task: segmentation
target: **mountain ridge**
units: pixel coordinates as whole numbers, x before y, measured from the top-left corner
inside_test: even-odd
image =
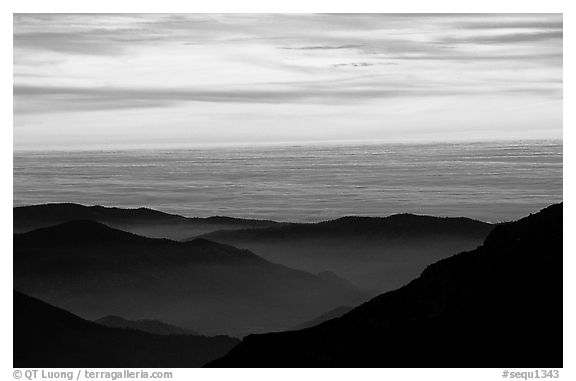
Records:
[[[197,367],[223,354],[240,341],[226,336],[211,337],[188,335],[157,335],[132,329],[110,328],[83,319],[67,311],[26,295],[14,289],[13,293],[14,339],[13,366],[20,368],[86,367],[91,368],[137,367],[141,368],[158,367]]]
[[[366,290],[386,291],[398,287],[421,272],[426,265],[456,252],[473,249],[481,243],[495,225],[490,224],[462,217],[439,217],[408,214],[399,214],[386,217],[344,217],[334,220],[305,224],[289,224],[253,229],[240,229],[216,231],[199,236],[213,241],[247,249],[270,261],[314,273],[325,271],[333,272]]]
[[[291,234],[299,236],[322,233],[331,233],[335,231],[363,235],[381,235],[385,233],[406,233],[406,229],[413,231],[425,228],[429,230],[419,232],[425,234],[432,234],[460,232],[473,235],[477,234],[478,230],[487,231],[495,225],[465,217],[441,217],[403,213],[382,217],[358,216],[346,216],[335,219],[313,223],[285,223],[281,225],[256,229],[246,228],[211,232],[201,236],[206,239],[234,236],[242,240],[244,234],[249,238],[253,236],[264,236],[268,239],[280,238]],[[388,231],[378,230],[387,227]]]
[[[247,336],[240,344],[222,358],[207,365],[215,367],[498,367],[562,367],[562,204],[555,204],[520,220],[497,226],[478,248],[443,259],[427,267],[420,276],[398,289],[379,295],[340,317],[303,330]],[[529,305],[538,305],[538,308],[526,310]]]
[[[129,320],[118,316],[108,315],[93,321],[94,323],[112,328],[132,329],[158,335],[190,335],[201,336],[200,334],[194,331],[152,319],[145,319]]]
[[[137,208],[123,208],[94,205],[90,206],[73,203],[49,203],[43,204],[13,207],[13,228],[15,233],[23,233],[41,228],[48,227],[76,220],[91,220],[103,223],[115,228],[152,238],[167,238],[175,240],[179,240],[213,231],[241,227],[249,227],[253,228],[276,225],[278,222],[266,220],[244,219],[230,217],[216,216],[203,218],[199,217],[185,217],[180,215],[167,213],[153,209],[141,207]]]
[[[236,335],[288,327],[343,303],[361,302],[368,295],[334,276],[320,276],[267,261],[248,250],[199,238],[188,242],[141,237],[115,229],[93,221],[79,221],[14,235],[14,285],[21,291],[91,319],[111,314],[130,319],[146,316],[209,334],[226,333]],[[259,316],[267,311],[269,318],[261,323]],[[90,235],[94,229],[99,234]],[[219,331],[224,327],[230,331]]]
[[[291,330],[300,330],[313,327],[332,319],[338,318],[351,311],[355,308],[354,307],[348,306],[341,306],[327,312],[309,321],[294,326]]]

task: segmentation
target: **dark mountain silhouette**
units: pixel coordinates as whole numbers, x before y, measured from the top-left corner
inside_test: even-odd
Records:
[[[312,327],[320,324],[326,321],[340,317],[354,309],[354,307],[345,306],[341,306],[325,313],[311,320],[297,325],[292,328],[292,330],[299,330]]]
[[[189,218],[145,208],[130,209],[72,204],[37,205],[13,208],[14,232],[21,233],[73,221],[83,220],[100,222],[117,229],[152,238],[166,238],[180,240],[201,236],[213,241],[247,249],[272,262],[312,273],[330,271],[366,290],[384,291],[398,287],[415,276],[427,265],[456,252],[471,249],[479,245],[491,229],[492,225],[464,218],[442,218],[404,214],[384,218],[366,217],[345,217],[335,220],[312,224],[279,223],[272,221],[239,219],[219,216],[206,218]]]
[[[74,246],[79,244],[110,245],[137,244],[141,245],[154,244],[155,240],[112,228],[103,224],[89,220],[81,220],[64,223],[46,228],[42,228],[23,234],[18,234],[14,235],[15,245],[20,246],[36,246],[40,243],[47,246],[62,245]]]
[[[335,220],[311,224],[287,224],[257,229],[243,229],[213,232],[202,236],[207,239],[247,249],[268,260],[294,268],[312,272],[330,271],[343,277],[362,288],[381,292],[399,287],[419,274],[427,265],[460,251],[473,249],[481,244],[494,225],[465,218],[445,218],[404,214],[400,214],[382,218],[374,217],[345,217]]]
[[[228,354],[210,365],[216,367],[438,367],[559,368],[563,366],[562,350],[563,296],[562,204],[556,204],[518,221],[497,226],[477,249],[452,256],[427,267],[419,277],[400,289],[383,294],[363,304],[341,317],[304,330],[248,336]]]
[[[464,236],[477,237],[486,233],[492,228],[491,224],[462,217],[457,218],[451,217],[438,217],[408,214],[398,214],[387,217],[360,217],[352,216],[316,223],[288,223],[264,229],[239,229],[232,231],[224,231],[207,234],[206,237],[233,237],[239,240],[265,239],[270,240],[282,239],[288,237],[298,238],[315,237],[324,235],[331,236],[335,233],[361,237],[371,236],[391,238],[397,238],[409,234],[417,234],[421,236],[433,235],[458,234]]]
[[[51,227],[14,235],[14,287],[20,291],[90,319],[112,314],[131,320],[144,316],[209,334],[221,334],[242,335],[247,333],[286,329],[343,304],[359,303],[368,297],[337,278],[323,277],[271,263],[248,251],[202,239],[185,242],[148,238],[117,230],[93,221],[74,221]]]
[[[41,228],[48,227],[72,221],[85,220],[97,221],[118,229],[153,238],[168,238],[178,240],[218,230],[265,227],[279,224],[273,221],[242,219],[218,216],[205,218],[189,218],[178,215],[166,213],[146,208],[131,209],[97,206],[87,206],[70,203],[48,204],[18,207],[13,208],[13,227],[15,233],[22,233]]]
[[[93,321],[93,322],[107,327],[114,328],[132,329],[154,334],[159,335],[199,335],[198,332],[162,322],[162,321],[150,319],[128,320],[118,316],[106,316]]]
[[[13,308],[14,323],[13,327],[14,349],[13,366],[19,368],[86,367],[90,368],[99,367],[147,368],[152,367],[197,367],[223,355],[240,341],[236,339],[224,336],[210,337],[187,335],[175,335],[165,336],[146,333],[130,329],[109,328],[83,319],[64,310],[57,308],[39,300],[14,291]]]

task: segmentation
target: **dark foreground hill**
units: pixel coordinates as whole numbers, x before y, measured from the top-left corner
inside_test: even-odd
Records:
[[[219,230],[267,227],[279,224],[273,221],[241,219],[226,217],[190,218],[146,208],[131,209],[97,206],[87,206],[70,203],[47,204],[18,207],[13,208],[13,227],[15,233],[22,233],[42,228],[77,220],[87,220],[100,222],[118,229],[153,238],[167,238],[178,240]]]
[[[211,363],[212,367],[445,367],[554,368],[562,367],[563,320],[562,255],[562,204],[556,204],[516,222],[497,226],[486,239],[483,245],[472,251],[461,253],[431,265],[416,279],[400,289],[382,294],[341,317],[304,330],[248,336],[226,356]]]
[[[14,286],[17,290],[92,320],[105,315],[118,315],[130,320],[149,318],[208,334],[228,334],[236,336],[252,333],[286,329],[341,305],[357,305],[367,297],[337,277],[319,276],[271,263],[248,251],[200,239],[185,243],[162,239],[147,238],[118,230],[93,221],[75,221],[14,236]]]
[[[446,218],[405,214],[400,214],[387,217],[345,217],[335,220],[311,224],[285,224],[265,228],[219,231],[203,235],[206,239],[247,249],[268,260],[294,268],[312,272],[331,271],[345,278],[361,288],[381,292],[399,287],[415,277],[429,264],[461,251],[470,250],[480,245],[494,226],[490,224],[465,218]]]
[[[118,316],[106,316],[93,321],[94,323],[112,328],[132,329],[159,335],[199,335],[198,332],[162,322],[162,321],[150,319],[129,320]]]
[[[14,355],[13,366],[19,368],[86,367],[121,367],[125,368],[172,367],[197,367],[223,355],[239,342],[239,340],[224,336],[210,337],[186,335],[161,336],[128,329],[109,328],[90,322],[68,312],[18,292],[14,292],[13,314],[14,318],[13,334],[14,342]]]

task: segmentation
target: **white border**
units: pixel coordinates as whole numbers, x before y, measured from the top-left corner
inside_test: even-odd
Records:
[[[567,380],[576,380],[576,375],[573,364],[576,354],[574,347],[574,336],[576,320],[574,304],[575,276],[574,256],[576,252],[573,238],[575,213],[572,198],[574,190],[574,144],[573,131],[575,98],[574,93],[574,72],[576,65],[574,58],[574,27],[576,19],[571,1],[519,1],[485,0],[473,3],[453,0],[417,1],[366,1],[292,0],[279,3],[268,0],[211,0],[202,4],[184,0],[136,1],[103,0],[88,2],[65,0],[14,0],[3,2],[0,23],[2,46],[5,53],[0,63],[2,67],[2,124],[1,130],[2,200],[0,207],[2,241],[2,285],[0,292],[4,306],[11,306],[12,292],[12,141],[12,91],[13,75],[11,58],[12,38],[12,13],[59,12],[98,12],[161,13],[238,12],[249,13],[270,12],[274,13],[349,12],[353,13],[368,12],[397,13],[407,12],[430,13],[447,12],[451,13],[466,12],[499,13],[515,12],[528,13],[546,12],[553,13],[564,13],[564,68],[564,100],[569,107],[564,107],[564,124],[568,126],[564,131],[564,184],[565,212],[564,235],[565,239],[564,260],[564,365],[560,379]],[[211,369],[173,369],[176,380],[223,380],[236,379],[292,381],[296,378],[313,379],[329,377],[333,380],[363,379],[368,380],[501,380],[502,369],[345,369],[313,370],[291,369],[277,370],[263,369],[241,370]],[[0,379],[13,379],[12,356],[12,309],[6,308],[1,312],[2,348]]]

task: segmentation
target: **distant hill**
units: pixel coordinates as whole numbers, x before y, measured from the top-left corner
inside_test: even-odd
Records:
[[[309,236],[316,237],[324,235],[331,236],[335,233],[352,236],[398,238],[407,234],[417,234],[421,236],[432,235],[431,236],[453,234],[474,237],[485,234],[492,228],[491,224],[462,217],[439,217],[409,214],[398,214],[385,217],[360,217],[350,216],[328,221],[316,223],[288,223],[264,229],[236,229],[232,231],[222,231],[206,234],[206,238],[227,237],[239,240],[252,240],[256,238],[270,240],[284,239],[289,237],[302,239]]]
[[[17,207],[13,208],[13,227],[15,233],[22,233],[41,228],[47,227],[78,220],[89,220],[104,223],[112,227],[153,238],[167,238],[179,240],[218,230],[246,228],[268,227],[279,224],[273,221],[242,219],[218,216],[205,218],[190,218],[146,208],[130,209],[99,206],[87,206],[70,203],[47,204]]]
[[[80,220],[100,222],[113,228],[151,238],[165,238],[182,241],[203,237],[209,240],[250,250],[269,261],[312,273],[331,272],[370,292],[380,292],[399,287],[424,269],[427,265],[454,253],[474,248],[481,243],[494,225],[463,218],[444,218],[403,214],[386,217],[343,217],[335,220],[316,223],[284,223],[262,220],[241,219],[219,216],[204,218],[189,218],[145,208],[130,209],[62,203],[17,207],[13,209],[14,233],[20,233]]]
[[[51,246],[59,246],[57,245],[70,246],[80,244],[107,245],[105,246],[113,245],[134,244],[145,245],[163,242],[161,241],[139,236],[135,234],[115,229],[100,223],[90,220],[79,220],[63,223],[58,225],[45,228],[41,228],[30,232],[14,235],[15,245],[19,247],[29,246],[36,247],[40,245]]]
[[[113,328],[132,329],[154,334],[159,335],[199,335],[198,332],[162,322],[162,321],[150,319],[129,320],[118,316],[106,316],[93,321],[94,323]]]
[[[83,367],[90,368],[105,367],[142,368],[159,367],[163,368],[174,367],[198,367],[224,354],[237,344],[239,340],[224,336],[210,337],[187,335],[179,335],[161,336],[129,329],[108,328],[83,319],[66,311],[15,291],[13,298],[13,318],[14,355],[13,366],[19,368],[48,368]]]
[[[331,271],[343,277],[362,288],[381,292],[399,287],[417,275],[430,263],[464,250],[470,250],[478,246],[495,226],[490,224],[465,218],[449,218],[403,214],[386,217],[345,217],[335,220],[311,224],[286,224],[256,229],[243,229],[212,232],[202,236],[207,239],[247,249],[268,260],[291,267],[311,272]]]
[[[240,336],[249,333],[286,329],[316,316],[325,311],[344,304],[357,304],[368,297],[338,277],[319,276],[268,262],[249,251],[201,239],[183,243],[164,239],[151,239],[115,229],[94,221],[72,221],[59,225],[14,235],[14,285],[16,289],[90,319],[112,314],[131,320],[144,316],[209,334],[223,333]]]
[[[335,233],[344,234],[352,236],[398,237],[407,234],[431,235],[446,234],[456,234],[474,237],[484,234],[491,229],[492,224],[487,223],[462,217],[442,217],[408,214],[398,214],[385,217],[373,217],[351,216],[315,223],[285,223],[263,229],[236,229],[232,231],[220,231],[206,234],[207,238],[220,237],[241,240],[252,240],[256,238],[270,240],[284,239],[288,237],[298,238],[313,237],[324,235],[330,236]]]
[[[483,367],[506,368],[561,368],[563,364],[563,275],[562,204],[556,204],[518,221],[497,226],[480,246],[474,250],[452,256],[427,267],[420,276],[400,289],[385,293],[361,305],[343,316],[303,330],[249,336],[224,357],[211,363],[215,367]]]

